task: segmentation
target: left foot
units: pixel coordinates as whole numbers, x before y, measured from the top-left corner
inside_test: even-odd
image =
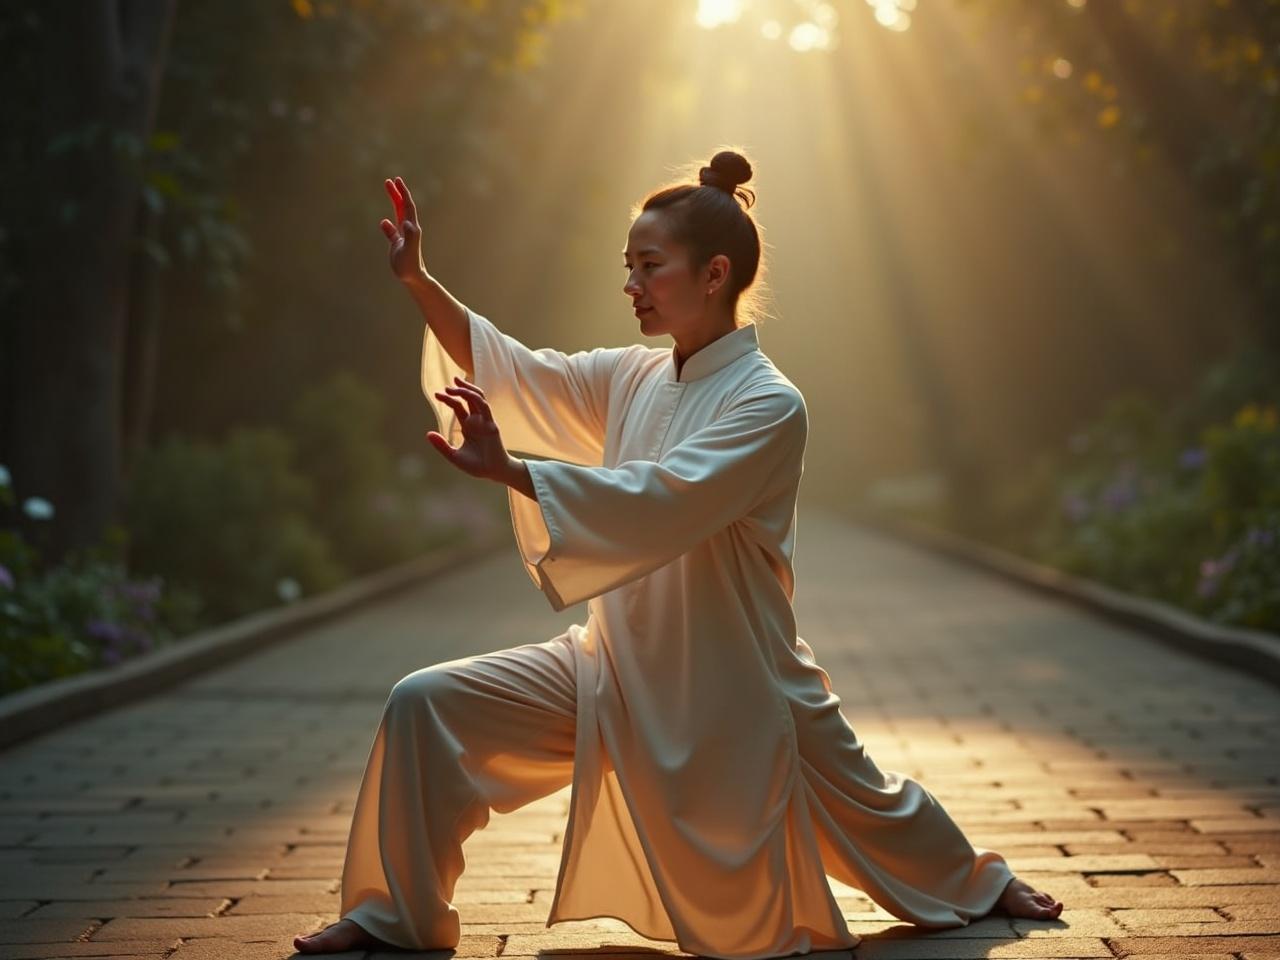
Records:
[[[1037,891],[1026,882],[1015,877],[1007,885],[996,905],[999,910],[1012,917],[1048,920],[1057,918],[1063,909],[1063,904],[1055,899],[1048,893]]]

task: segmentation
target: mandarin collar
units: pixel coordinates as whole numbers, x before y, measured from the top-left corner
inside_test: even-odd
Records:
[[[759,348],[757,331],[755,323],[747,323],[709,343],[686,359],[677,376],[676,371],[676,346],[671,347],[670,362],[667,367],[668,380],[684,383],[705,377],[717,371],[750,352]]]

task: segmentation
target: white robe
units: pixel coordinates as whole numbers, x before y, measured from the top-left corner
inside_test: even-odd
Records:
[[[957,926],[988,912],[1013,874],[999,853],[974,849],[930,793],[910,778],[880,770],[864,752],[811,648],[798,636],[793,612],[796,503],[808,430],[804,397],[760,349],[754,324],[724,335],[686,359],[677,376],[674,350],[636,345],[572,353],[529,348],[468,308],[475,383],[484,391],[508,450],[547,459],[526,460],[538,500],[508,490],[516,542],[529,575],[556,611],[588,600],[587,623],[570,627],[576,664],[578,709],[571,805],[557,884],[547,923],[603,916],[620,918],[646,937],[676,941],[686,952],[744,960],[857,945],[827,882],[827,874],[865,892],[897,917],[931,927]],[[456,416],[434,393],[465,374],[426,328],[422,361],[422,388],[451,444],[463,442]]]

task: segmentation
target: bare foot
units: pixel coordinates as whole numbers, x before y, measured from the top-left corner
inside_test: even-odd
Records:
[[[1007,885],[996,905],[998,909],[1012,917],[1016,917],[1048,920],[1057,918],[1063,909],[1063,903],[1054,899],[1049,893],[1037,891],[1022,879],[1014,877]]]
[[[295,937],[294,948],[301,953],[333,953],[362,948],[385,948],[394,946],[375,937],[350,919],[342,919],[316,933]]]

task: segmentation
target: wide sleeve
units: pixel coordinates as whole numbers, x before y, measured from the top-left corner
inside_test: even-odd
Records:
[[[605,592],[656,570],[799,482],[809,423],[803,399],[796,391],[771,390],[738,400],[720,417],[681,440],[658,461],[631,460],[611,468],[583,466],[553,461],[526,461],[538,499],[508,490],[517,541],[528,573],[557,611]]]
[[[483,390],[506,447],[512,451],[592,465],[602,464],[610,387],[622,355],[636,347],[599,348],[568,354],[549,348],[531,349],[512,336],[502,333],[486,318],[465,307],[469,323],[471,348],[475,370],[471,381]],[[462,443],[461,427],[452,408],[433,395],[453,383],[453,376],[467,378],[467,372],[445,351],[434,332],[426,324],[421,367],[421,387],[439,423],[439,431],[454,447]]]

